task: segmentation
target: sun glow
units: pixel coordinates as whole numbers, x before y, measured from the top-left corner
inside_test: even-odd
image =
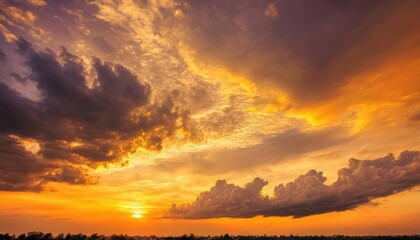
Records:
[[[142,214],[137,212],[135,213],[133,213],[132,217],[137,219],[142,218]]]

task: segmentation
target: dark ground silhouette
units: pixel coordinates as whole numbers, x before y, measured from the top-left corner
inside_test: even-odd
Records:
[[[60,234],[55,236],[50,233],[34,232],[29,232],[29,233],[16,236],[7,233],[3,234],[0,233],[0,240],[296,240],[346,240],[389,240],[387,239],[396,240],[420,240],[420,235],[392,235],[370,236],[354,236],[336,235],[330,236],[316,235],[312,236],[278,235],[231,235],[227,234],[218,236],[196,236],[192,234],[188,235],[159,237],[154,235],[148,236],[141,236],[115,235],[108,236],[96,234],[93,234],[89,236],[84,234]]]

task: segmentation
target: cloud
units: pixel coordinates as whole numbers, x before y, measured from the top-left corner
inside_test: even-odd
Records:
[[[92,38],[92,40],[91,41],[96,48],[97,50],[102,51],[107,54],[114,54],[116,50],[116,48],[111,44],[109,42],[105,40],[103,36],[99,36]]]
[[[24,145],[25,141],[15,136],[0,136],[0,191],[33,191],[37,192],[45,189],[45,184],[50,181],[57,182],[64,182],[72,184],[91,184],[96,182],[96,179],[88,174],[86,169],[82,167],[77,167],[65,162],[51,161],[45,159],[31,151]]]
[[[2,50],[0,47],[0,61],[6,61],[6,55]]]
[[[261,206],[269,204],[269,199],[260,194],[262,188],[268,184],[268,182],[256,177],[252,182],[248,183],[242,188],[228,183],[224,180],[218,180],[215,185],[210,191],[201,193],[191,205],[184,205],[178,208],[174,204],[170,210],[169,217],[203,218],[210,218],[227,216],[236,217],[240,217],[243,212],[252,212]]]
[[[7,42],[12,42],[18,39],[16,35],[24,34],[27,38],[28,37],[34,38],[42,41],[50,38],[49,33],[38,27],[38,16],[36,8],[41,8],[40,5],[38,7],[34,7],[34,3],[42,4],[42,1],[0,1],[0,19],[4,25],[0,25],[0,27]],[[18,31],[22,34],[17,34]]]
[[[164,139],[173,136],[178,129],[187,130],[189,118],[188,112],[181,110],[175,105],[170,96],[159,100],[152,100],[150,86],[139,79],[138,76],[122,65],[102,61],[98,57],[87,62],[63,48],[57,56],[50,50],[39,52],[33,49],[32,45],[24,39],[19,39],[16,44],[18,53],[25,58],[25,64],[30,73],[26,78],[34,82],[41,95],[41,100],[36,102],[22,96],[5,84],[0,82],[0,136],[14,146],[0,160],[4,167],[0,176],[0,190],[40,190],[49,181],[64,182],[72,184],[85,184],[92,183],[84,169],[111,162],[118,162],[141,147],[151,150],[160,150]],[[29,139],[39,145],[39,151],[30,154],[15,141],[10,140],[10,136],[15,136],[19,139]],[[39,170],[34,166],[34,172],[20,172],[30,161],[26,162],[22,159],[33,159],[35,165],[39,162]],[[22,184],[15,184],[18,179]]]
[[[47,3],[43,0],[29,0],[29,3],[35,6],[42,7],[47,5]]]
[[[234,171],[245,171],[260,166],[279,163],[293,157],[331,147],[350,141],[353,138],[346,135],[346,129],[342,128],[333,127],[321,129],[304,131],[297,129],[292,129],[266,138],[260,143],[239,148],[234,149],[228,148],[218,149],[187,154],[181,156],[179,160],[174,161],[173,159],[163,160],[158,161],[156,167],[163,171],[169,171],[173,172],[186,170],[193,173],[210,175],[224,173]]]
[[[15,36],[12,32],[11,32],[2,24],[0,24],[0,27],[1,33],[6,41],[7,42],[12,42],[16,40],[17,40],[16,34]]]
[[[73,184],[84,184],[82,185],[88,184],[95,183],[97,179],[93,177],[88,174],[86,170],[80,167],[77,167],[69,165],[65,165],[55,172],[47,174],[44,178],[49,181],[59,182],[63,182]]]
[[[276,17],[278,13],[276,7],[274,3],[272,3],[268,5],[264,13],[267,17],[274,18]]]
[[[339,116],[350,106],[369,101],[387,102],[392,101],[401,102],[400,95],[392,96],[392,91],[386,91],[391,88],[404,95],[416,94],[414,90],[405,87],[416,83],[413,77],[389,72],[389,63],[406,68],[417,63],[416,52],[417,29],[407,27],[417,17],[418,1],[401,2],[372,1],[366,2],[343,2],[325,1],[317,4],[303,1],[242,1],[240,5],[229,1],[215,1],[184,1],[178,8],[186,16],[178,20],[182,29],[178,30],[187,36],[183,39],[195,54],[194,58],[205,66],[221,66],[244,76],[256,85],[261,95],[268,97],[268,93],[274,92],[287,100],[281,100],[276,106],[293,113],[302,111],[317,119],[327,119]],[[382,89],[376,88],[383,80],[388,85]],[[372,79],[379,81],[377,85],[371,83]],[[387,96],[385,101],[378,96]],[[281,9],[281,14],[277,14],[277,9]],[[408,84],[400,84],[404,80]],[[354,95],[361,96],[354,99]],[[411,69],[406,72],[416,71]]]
[[[403,151],[397,160],[391,154],[385,157],[373,160],[364,160],[350,159],[348,167],[338,170],[338,179],[331,185],[325,185],[326,179],[321,172],[311,170],[307,173],[286,184],[280,184],[274,188],[274,195],[270,197],[261,195],[261,190],[268,183],[258,178],[242,187],[238,187],[223,180],[218,180],[215,186],[208,191],[201,193],[194,202],[179,206],[173,205],[164,217],[173,218],[190,218],[195,219],[225,217],[244,218],[260,215],[267,216],[284,216],[303,217],[311,215],[337,211],[343,211],[353,209],[363,204],[368,203],[375,198],[388,196],[411,188],[420,184],[420,156],[418,151]]]

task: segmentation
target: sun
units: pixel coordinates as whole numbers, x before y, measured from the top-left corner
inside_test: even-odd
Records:
[[[142,214],[141,214],[137,212],[135,213],[133,213],[132,217],[138,219],[142,217]]]

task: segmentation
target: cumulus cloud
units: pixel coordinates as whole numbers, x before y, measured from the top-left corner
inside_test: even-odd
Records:
[[[236,186],[233,184],[229,184],[224,180],[218,180],[215,185],[210,191],[201,193],[197,198],[196,201],[189,205],[184,205],[180,207],[172,206],[169,216],[192,218],[209,218],[229,216],[234,217],[241,217],[244,212],[251,212],[255,211],[256,207],[268,205],[270,200],[260,194],[262,188],[268,184],[268,182],[256,177],[252,182],[246,184],[243,188]]]
[[[374,198],[383,197],[409,189],[420,184],[420,156],[418,151],[403,151],[397,159],[390,155],[374,160],[364,160],[350,159],[348,166],[338,171],[338,179],[331,185],[325,185],[326,179],[321,171],[311,170],[305,174],[298,177],[294,181],[276,186],[272,197],[262,195],[261,190],[268,183],[258,178],[242,187],[229,184],[223,180],[218,180],[215,186],[208,191],[201,193],[194,202],[179,206],[173,205],[165,215],[169,218],[190,218],[195,219],[225,217],[237,217],[241,218],[252,217],[259,215],[268,216],[286,216],[301,217],[329,212],[349,210],[370,202]]]
[[[48,181],[64,182],[72,184],[86,184],[94,182],[83,168],[111,162],[117,162],[140,147],[160,151],[164,139],[170,137],[180,128],[187,129],[189,119],[188,112],[180,110],[169,97],[161,100],[152,100],[150,86],[139,79],[138,76],[122,65],[102,61],[98,58],[93,58],[90,63],[85,63],[82,59],[63,48],[58,55],[50,50],[39,52],[34,49],[30,43],[20,38],[17,42],[17,50],[24,59],[30,74],[24,78],[34,82],[41,96],[41,100],[37,102],[24,97],[4,83],[0,83],[0,137],[12,147],[3,150],[0,160],[2,165],[0,177],[0,190],[41,190]],[[30,153],[20,139],[29,139],[40,147],[37,151]]]

